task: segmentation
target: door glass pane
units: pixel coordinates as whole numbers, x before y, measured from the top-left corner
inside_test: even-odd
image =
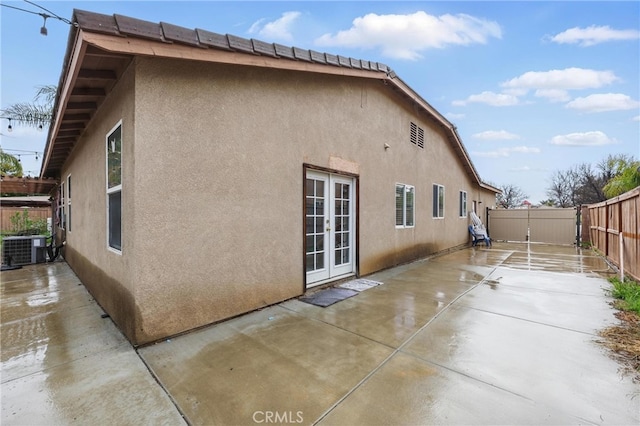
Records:
[[[309,197],[307,197],[305,203],[305,211],[306,215],[313,215],[314,211],[314,203],[313,198]]]
[[[307,254],[306,257],[306,270],[307,272],[315,270],[315,262],[314,264],[315,255],[313,254]]]
[[[306,271],[311,272],[325,268],[324,259],[325,248],[324,243],[325,223],[326,219],[324,210],[325,206],[324,191],[324,181],[307,178],[305,184],[306,195],[305,206],[305,230],[306,236],[305,240],[306,260]]]

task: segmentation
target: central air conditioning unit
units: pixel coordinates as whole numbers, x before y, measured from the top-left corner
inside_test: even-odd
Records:
[[[46,262],[46,236],[40,235],[34,235],[30,236],[20,236],[4,237],[2,240],[2,263],[9,265],[25,265]]]

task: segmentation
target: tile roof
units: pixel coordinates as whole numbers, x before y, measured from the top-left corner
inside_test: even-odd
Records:
[[[209,61],[308,71],[378,79],[413,106],[421,109],[440,126],[444,129],[448,139],[467,172],[480,186],[495,190],[482,182],[460,138],[454,125],[396,75],[394,71],[385,64],[273,43],[226,34],[220,34],[197,28],[190,29],[163,22],[155,23],[117,14],[108,15],[75,9],[73,20],[74,24],[70,32],[54,110],[54,121],[50,127],[41,172],[42,177],[59,177],[62,167],[95,113],[135,55],[165,56],[179,58],[196,58]]]
[[[314,51],[297,47],[291,47],[273,43],[269,43],[255,39],[248,39],[229,34],[220,34],[197,28],[190,29],[163,22],[155,23],[117,14],[107,15],[80,10],[74,10],[74,16],[79,28],[86,31],[128,37],[143,38],[168,43],[178,43],[197,47],[239,52],[256,55],[260,55],[290,60],[296,60],[335,66],[389,73],[391,69],[385,64]]]

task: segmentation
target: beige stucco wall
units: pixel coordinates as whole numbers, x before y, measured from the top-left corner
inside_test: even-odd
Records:
[[[482,208],[493,205],[493,193],[480,191],[463,169],[440,127],[411,107],[380,82],[336,76],[152,58],[137,58],[97,113],[65,167],[63,175],[73,174],[73,228],[68,235],[67,260],[99,301],[135,344],[141,344],[300,295],[304,292],[303,164],[358,174],[359,271],[360,276],[468,242],[467,219],[458,217],[458,191],[467,191],[469,211],[473,200],[483,200]],[[123,125],[123,206],[122,255],[106,249],[105,136],[121,118]],[[416,225],[412,229],[395,228],[395,183],[409,184],[416,187]],[[432,219],[432,185],[436,183],[446,187],[445,219]],[[425,130],[424,150],[408,142],[411,120]]]
[[[123,217],[134,218],[134,186],[129,184],[133,182],[134,170],[134,118],[135,68],[130,66],[94,116],[63,167],[61,178],[65,180],[70,174],[72,183],[71,204],[72,218],[71,229],[66,232],[66,245],[63,252],[65,259],[87,287],[98,302],[121,328],[129,338],[135,341],[136,327],[139,318],[135,298],[135,283],[132,278],[135,267],[135,258],[118,254],[107,248],[106,159],[106,136],[121,119],[122,121],[123,149],[122,173],[125,182],[122,195]],[[122,223],[122,242],[124,250],[135,252],[135,222],[130,220]]]
[[[138,59],[136,71],[136,252],[123,255],[135,257],[135,294],[141,310],[141,328],[150,340],[224,318],[302,294],[304,282],[302,188],[304,163],[359,172],[359,265],[361,275],[467,242],[467,218],[458,218],[458,190],[467,190],[470,204],[475,189],[448,144],[442,144],[443,132],[424,117],[418,116],[378,81],[364,81],[341,77],[160,59]],[[395,182],[416,186],[416,227],[411,229],[394,228]],[[445,185],[447,193],[446,218],[432,220],[432,183]],[[426,149],[420,149],[409,142],[409,121],[417,122],[426,131]]]

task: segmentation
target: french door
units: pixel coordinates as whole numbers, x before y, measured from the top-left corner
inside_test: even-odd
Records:
[[[355,273],[355,187],[354,178],[308,170],[306,173],[305,192],[305,262],[307,288],[335,278]]]

